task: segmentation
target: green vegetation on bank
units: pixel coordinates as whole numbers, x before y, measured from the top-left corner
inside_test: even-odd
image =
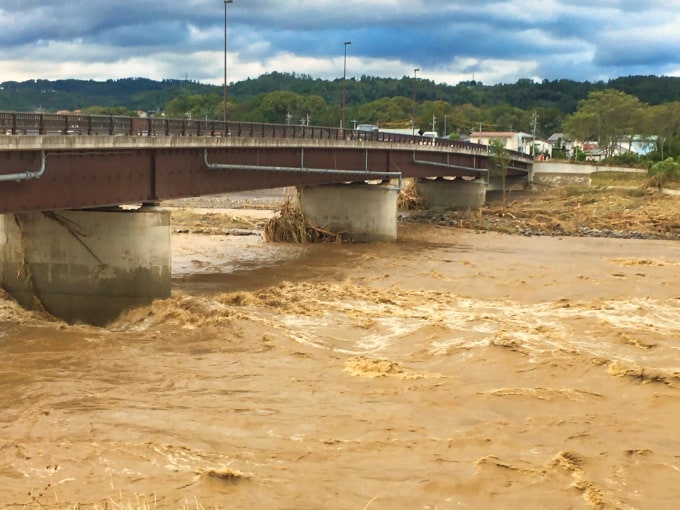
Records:
[[[615,187],[638,188],[644,185],[650,177],[647,173],[623,172],[612,171],[610,172],[595,172],[590,175],[591,186],[598,187]]]
[[[676,187],[680,181],[680,161],[677,161],[670,157],[653,165],[649,170],[650,180],[649,185],[660,188],[668,186]]]

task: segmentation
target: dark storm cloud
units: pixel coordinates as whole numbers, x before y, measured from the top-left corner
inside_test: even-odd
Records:
[[[154,37],[159,44],[172,45],[182,41],[188,23],[200,23],[209,24],[215,22],[207,16],[198,16],[195,10],[186,7],[192,3],[186,2],[181,10],[173,3],[134,1],[125,0],[114,2],[97,0],[91,1],[69,0],[58,2],[27,1],[18,2],[2,0],[0,6],[3,18],[3,29],[0,33],[0,45],[9,46],[40,40],[55,41],[69,41],[75,39],[97,42],[103,37],[106,43],[115,45],[126,46],[132,33],[137,38]]]
[[[680,0],[653,1],[603,0],[459,0],[343,0],[236,0],[228,6],[230,56],[244,74],[272,70],[328,74],[337,72],[337,67],[321,64],[339,59],[346,40],[352,41],[349,53],[354,62],[354,73],[360,66],[380,71],[378,62],[391,62],[392,69],[385,68],[384,75],[391,75],[400,64],[404,73],[416,66],[436,70],[440,76],[458,76],[489,62],[507,62],[506,67],[488,75],[488,79],[517,79],[528,74],[540,78],[598,79],[616,74],[649,74],[680,73],[680,37],[674,27],[680,23]],[[218,64],[223,42],[224,4],[223,0],[187,0],[180,2],[152,0],[63,0],[59,2],[40,0],[0,0],[0,69],[28,68],[32,59],[56,66],[61,62],[88,64],[120,62],[121,67],[131,59],[147,59],[157,73],[169,72],[192,61],[201,62],[198,74],[205,79],[219,80]]]

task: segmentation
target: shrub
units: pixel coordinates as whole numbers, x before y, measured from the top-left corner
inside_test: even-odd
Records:
[[[654,164],[649,170],[650,179],[649,184],[650,186],[661,187],[670,182],[680,182],[680,162],[676,162],[671,156],[663,161]]]
[[[633,167],[639,167],[643,166],[639,156],[634,153],[622,153],[624,154],[619,154],[606,159],[602,162],[606,165],[612,166]]]

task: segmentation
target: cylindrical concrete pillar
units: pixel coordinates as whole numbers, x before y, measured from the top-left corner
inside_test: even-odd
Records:
[[[349,233],[357,242],[366,242],[390,240],[397,240],[397,205],[398,187],[391,184],[376,184],[352,183],[314,186],[298,187],[298,197],[303,216],[321,228],[340,233]]]
[[[481,180],[466,180],[459,177],[452,180],[440,179],[433,180],[423,179],[415,179],[416,192],[422,199],[425,207],[431,209],[477,209],[481,207],[485,204],[486,196],[486,183]]]
[[[84,211],[65,211],[5,215],[0,226],[0,284],[23,306],[30,309],[41,308],[69,322],[83,322],[100,325],[112,320],[125,309],[150,303],[153,299],[169,297],[171,277],[170,212],[149,208],[144,208],[137,211],[112,210]]]

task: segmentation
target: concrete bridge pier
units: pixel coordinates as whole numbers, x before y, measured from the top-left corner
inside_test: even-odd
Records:
[[[150,303],[153,299],[170,297],[171,275],[170,212],[145,207],[138,210],[125,210],[117,208],[98,210],[68,210],[0,215],[0,285],[24,307],[30,309],[42,309],[68,322],[83,322],[100,326],[114,319],[124,310]]]
[[[348,233],[358,242],[392,241],[397,239],[397,199],[400,187],[390,183],[373,184],[357,183],[298,187],[298,199],[303,215],[309,220],[321,228],[340,233]]]
[[[421,178],[415,179],[416,192],[421,197],[426,208],[433,209],[477,209],[485,205],[487,184],[481,179],[467,180],[460,177],[451,180],[442,178],[431,179]]]
[[[505,185],[503,185],[503,181],[501,177],[497,176],[492,176],[489,178],[489,182],[487,186],[487,191],[502,191],[504,186],[506,191],[517,191],[526,189],[531,181],[531,176],[530,175],[508,175],[505,180]]]

